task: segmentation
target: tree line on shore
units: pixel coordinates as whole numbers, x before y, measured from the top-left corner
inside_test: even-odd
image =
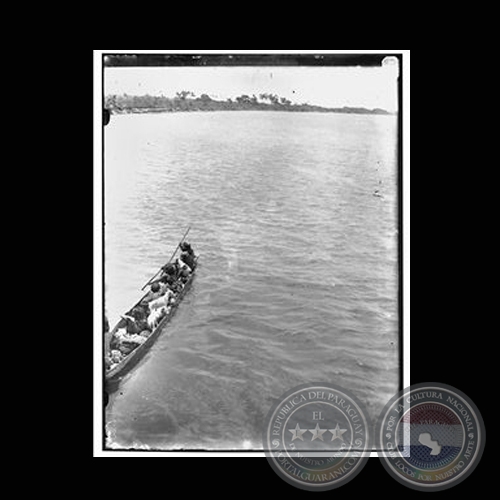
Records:
[[[251,110],[309,111],[372,114],[391,114],[381,108],[370,109],[359,107],[328,108],[307,103],[298,104],[272,93],[262,93],[257,96],[243,94],[233,99],[229,98],[225,100],[216,100],[204,93],[199,96],[190,91],[184,90],[176,93],[175,97],[168,97],[164,96],[115,94],[106,96],[104,106],[112,113],[170,112],[189,111]]]

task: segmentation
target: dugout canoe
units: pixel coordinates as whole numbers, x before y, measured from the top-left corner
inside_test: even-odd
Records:
[[[175,303],[171,307],[170,312],[162,318],[160,322],[143,344],[139,345],[126,356],[116,365],[111,369],[105,371],[105,380],[107,384],[119,382],[123,376],[129,372],[143,357],[155,342],[166,325],[171,320],[184,297],[190,288],[194,279],[197,267],[196,265],[189,277],[182,290],[177,296]],[[116,325],[106,336],[105,342],[108,344],[118,330],[125,326],[125,322],[122,318]],[[198,258],[195,259],[197,263]],[[105,345],[105,351],[107,350]]]

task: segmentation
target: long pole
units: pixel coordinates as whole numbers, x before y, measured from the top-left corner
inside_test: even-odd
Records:
[[[175,249],[172,255],[167,263],[159,269],[155,275],[140,289],[143,290],[158,276],[158,275],[162,270],[162,268],[169,264],[175,255],[181,244],[182,244],[190,230],[190,226],[189,226],[186,231],[183,237]]]

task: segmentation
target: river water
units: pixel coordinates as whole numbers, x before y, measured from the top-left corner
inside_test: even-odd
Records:
[[[293,386],[308,382],[328,382],[347,388],[364,403],[373,419],[396,391],[399,383],[397,165],[397,118],[393,116],[248,111],[130,115],[113,115],[105,131],[105,307],[111,325],[141,296],[140,287],[166,262],[188,225],[192,226],[188,240],[201,256],[194,283],[174,317],[143,360],[123,380],[118,390],[112,394],[105,415],[109,447],[147,449],[260,449],[263,420],[274,401]]]

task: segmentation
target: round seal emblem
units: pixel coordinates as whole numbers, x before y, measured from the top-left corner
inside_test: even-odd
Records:
[[[263,446],[267,459],[274,470],[287,482],[301,489],[316,491],[328,490],[342,486],[354,478],[363,468],[370,454],[372,433],[367,415],[360,402],[346,390],[329,384],[320,383],[298,386],[284,394],[268,413],[263,434]]]
[[[376,430],[376,442],[379,456],[385,469],[399,482],[411,488],[424,491],[434,491],[447,489],[464,480],[477,466],[484,448],[485,440],[485,430],[482,418],[476,406],[465,394],[450,386],[438,383],[413,384],[392,398],[381,413]]]

